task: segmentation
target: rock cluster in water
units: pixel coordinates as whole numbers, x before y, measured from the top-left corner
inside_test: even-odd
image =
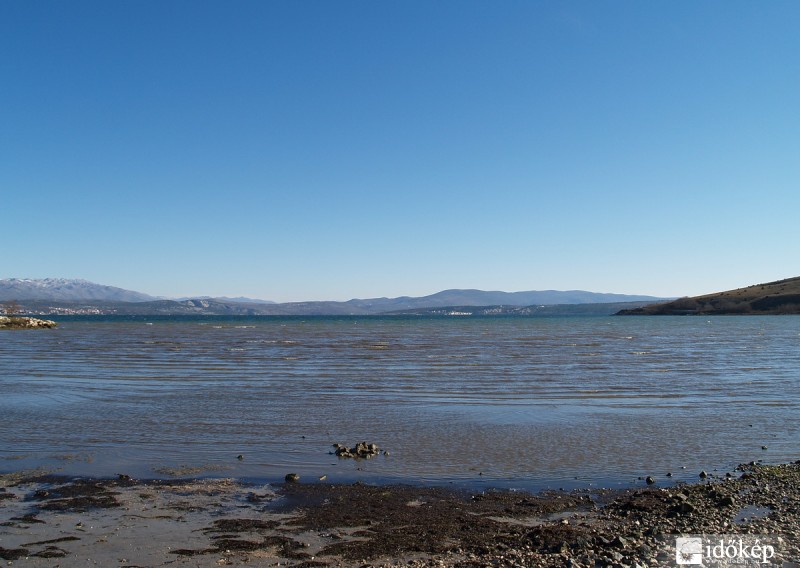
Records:
[[[28,329],[53,328],[57,326],[57,322],[50,320],[45,320],[29,317],[16,317],[0,316],[0,329]]]
[[[333,453],[338,457],[360,459],[368,459],[380,454],[380,449],[376,444],[363,441],[356,444],[355,448],[350,448],[344,445],[336,443],[332,445],[335,449]]]

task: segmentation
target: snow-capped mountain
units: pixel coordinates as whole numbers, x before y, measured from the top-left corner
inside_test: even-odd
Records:
[[[48,278],[42,279],[28,279],[10,278],[8,279],[0,279],[0,301],[16,300],[85,301],[91,300],[106,301],[139,302],[153,301],[159,299],[146,294],[111,286],[102,285],[79,279]]]

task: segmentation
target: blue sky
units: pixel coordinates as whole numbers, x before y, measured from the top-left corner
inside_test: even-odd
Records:
[[[279,301],[429,294],[449,287],[505,290],[570,289],[669,296],[698,294],[799,275],[797,244],[800,240],[800,2],[454,1],[47,1],[8,0],[0,3],[0,194],[5,228],[0,244],[0,277],[76,277],[159,295],[242,295]]]

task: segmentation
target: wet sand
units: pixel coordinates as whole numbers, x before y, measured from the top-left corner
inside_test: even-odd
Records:
[[[695,484],[659,487],[658,483],[624,490],[582,490],[533,494],[501,490],[472,491],[430,487],[386,485],[335,485],[321,481],[252,486],[232,479],[135,480],[123,475],[115,479],[73,479],[24,471],[0,476],[0,557],[5,565],[39,567],[103,566],[148,567],[173,566],[207,567],[216,566],[461,566],[573,566],[675,566],[675,536],[700,533],[765,535],[776,549],[770,565],[797,566],[800,559],[800,462],[777,466],[750,464],[723,475],[711,475]]]

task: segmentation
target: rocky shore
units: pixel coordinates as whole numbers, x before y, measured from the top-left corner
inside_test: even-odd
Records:
[[[0,316],[0,329],[35,329],[54,328],[58,325],[55,321],[49,320],[45,320],[31,317],[5,316]]]
[[[644,567],[676,565],[676,538],[688,535],[731,535],[757,546],[759,566],[800,567],[800,464],[744,465],[721,477],[709,476],[695,484],[658,487],[658,483],[625,490],[582,490],[533,494],[509,491],[468,491],[426,487],[288,483],[256,486],[228,479],[192,480],[134,480],[124,474],[115,479],[70,479],[30,473],[0,475],[0,558],[8,565],[53,567],[85,565],[116,566],[232,566],[359,567],[363,566],[522,567]]]

